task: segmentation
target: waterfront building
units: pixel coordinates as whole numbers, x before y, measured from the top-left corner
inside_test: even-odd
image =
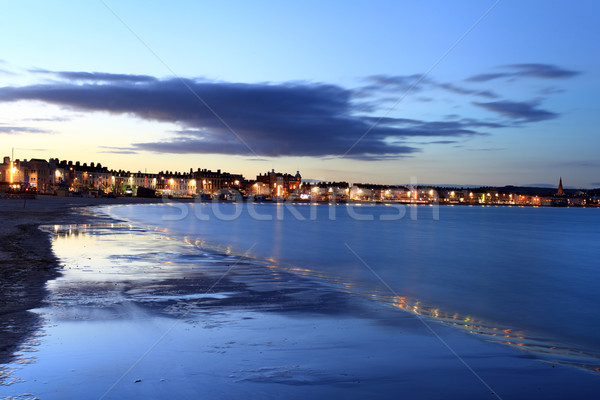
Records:
[[[328,199],[328,189],[326,185],[324,184],[321,185],[317,184],[313,184],[308,188],[309,198],[313,201],[327,201]]]
[[[196,193],[195,185],[191,185],[191,181],[195,178],[191,175],[178,172],[168,171],[164,172],[160,171],[157,177],[156,186],[156,194],[177,197],[193,197]]]
[[[256,182],[259,182],[268,185],[272,196],[280,198],[286,198],[291,195],[299,195],[302,183],[299,171],[294,175],[287,173],[276,172],[273,170],[264,174],[259,174],[256,178]]]
[[[349,195],[350,199],[360,201],[371,201],[376,199],[375,195],[374,190],[369,187],[369,185],[359,184],[356,183],[351,186],[349,190]]]
[[[53,190],[55,191],[64,186],[68,187],[70,191],[78,193],[97,195],[100,193],[114,192],[112,174],[107,168],[102,166],[100,163],[96,164],[92,161],[90,164],[63,160],[54,159],[50,159],[49,166],[51,176],[53,176]]]
[[[8,156],[3,158],[3,162],[0,166],[0,187],[3,192],[7,191],[10,189],[14,190],[20,188],[24,181],[24,172],[20,165],[20,160],[12,161]]]
[[[194,191],[195,194],[208,194],[210,195],[219,193],[225,189],[225,192],[234,191],[245,193],[247,189],[247,182],[243,175],[239,174],[234,174],[223,172],[219,169],[215,172],[210,170],[198,168],[195,172],[190,171],[191,179],[195,180],[189,189]]]
[[[49,161],[49,168],[51,172],[51,176],[52,180],[51,184],[54,192],[58,193],[59,189],[61,191],[61,195],[65,195],[68,190],[68,186],[67,182],[68,176],[68,169],[60,165],[60,160],[51,158]]]
[[[136,174],[129,171],[124,171],[121,170],[117,171],[110,171],[111,188],[114,193],[120,195],[136,195],[139,188],[143,188],[156,191],[158,186],[158,174],[143,173],[139,171]]]
[[[349,197],[350,185],[346,182],[329,182],[326,184],[327,192],[327,201],[332,202],[347,201]]]
[[[356,183],[350,185],[346,182],[329,182],[303,183],[299,171],[294,175],[272,171],[258,175],[256,181],[248,182],[243,175],[204,169],[191,170],[187,173],[166,171],[155,174],[137,172],[109,170],[98,163],[84,163],[53,159],[12,160],[5,156],[0,166],[0,192],[15,191],[35,191],[39,193],[65,195],[69,192],[95,196],[113,192],[118,195],[136,195],[141,188],[149,189],[140,191],[142,196],[164,195],[180,197],[196,197],[209,198],[215,196],[222,199],[239,199],[238,194],[282,199],[338,202],[350,200],[420,203],[502,205],[539,206],[599,206],[600,189],[586,191],[565,190],[560,176],[557,190],[534,187],[523,187],[513,186],[468,188],[421,186],[410,187]]]
[[[271,196],[271,191],[270,186],[266,183],[257,181],[253,183],[250,187],[250,195],[254,196],[255,197],[266,197]]]
[[[41,159],[30,159],[29,162],[24,163],[25,172],[25,180],[29,187],[35,190],[39,193],[46,194],[54,192],[52,171],[51,170],[48,161]]]

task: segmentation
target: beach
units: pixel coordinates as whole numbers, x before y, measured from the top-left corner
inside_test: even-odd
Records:
[[[45,286],[47,281],[58,276],[58,261],[52,252],[50,236],[37,228],[41,225],[89,223],[95,217],[85,212],[85,208],[101,205],[143,203],[157,202],[161,199],[123,198],[114,199],[106,198],[60,197],[50,196],[37,196],[36,200],[10,199],[0,199],[0,313],[2,317],[0,321],[0,363],[7,362],[23,337],[37,328],[37,318],[26,310],[39,307],[47,293]]]
[[[35,200],[5,200],[0,205],[2,212],[2,322],[1,333],[3,374],[0,395],[14,398],[30,393],[40,398],[121,398],[125,397],[230,398],[326,398],[340,395],[349,398],[493,398],[585,399],[600,389],[600,377],[592,372],[543,360],[527,352],[483,339],[395,306],[365,299],[357,288],[327,280],[310,271],[297,271],[235,253],[206,251],[187,235],[185,240],[90,212],[89,206],[161,201],[131,198],[109,199],[40,197]],[[36,228],[40,225],[55,226],[53,236]]]

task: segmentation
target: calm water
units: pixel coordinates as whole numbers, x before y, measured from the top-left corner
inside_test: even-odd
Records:
[[[299,273],[316,277],[325,284],[341,286],[349,292],[364,295],[416,313],[428,315],[500,341],[544,351],[557,351],[566,356],[582,351],[591,359],[574,361],[579,364],[596,364],[595,355],[600,352],[600,250],[600,213],[599,209],[441,206],[438,211],[434,207],[354,206],[251,204],[167,204],[114,207],[109,212],[117,217],[169,232],[203,248],[214,248],[234,254],[247,254]]]

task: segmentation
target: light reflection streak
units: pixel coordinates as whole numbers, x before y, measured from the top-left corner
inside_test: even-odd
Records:
[[[490,325],[484,321],[474,319],[470,316],[462,316],[457,313],[444,312],[434,307],[421,306],[418,302],[412,303],[404,296],[380,296],[377,300],[402,310],[430,318],[434,321],[459,328],[471,334],[481,336],[485,339],[494,342],[503,344],[533,353],[545,361],[572,366],[595,372],[600,372],[600,355],[590,352],[554,344],[544,338],[527,336],[526,332],[509,328]]]

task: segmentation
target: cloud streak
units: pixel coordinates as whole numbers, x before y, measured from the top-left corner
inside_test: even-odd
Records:
[[[43,69],[31,69],[27,72],[38,74],[44,74],[63,79],[72,81],[91,82],[97,83],[104,82],[119,82],[142,83],[158,81],[158,78],[146,75],[140,75],[118,74],[98,72],[63,71],[51,71]]]
[[[538,102],[524,102],[502,101],[497,101],[495,102],[489,102],[485,103],[475,102],[473,104],[492,112],[496,113],[514,120],[517,122],[537,122],[550,119],[557,118],[559,114],[538,108]]]
[[[45,129],[23,126],[4,126],[0,125],[0,134],[17,135],[25,133],[34,134],[48,134],[53,133],[52,131]]]
[[[125,147],[103,146],[98,146],[101,150],[100,149],[99,153],[124,154],[137,154],[138,152],[134,149]]]
[[[415,74],[413,75],[399,75],[395,76],[387,75],[375,75],[365,78],[371,84],[361,88],[358,94],[362,96],[369,96],[383,91],[392,92],[405,92],[409,91],[417,93],[426,90],[437,89],[446,91],[455,94],[482,97],[492,99],[500,97],[490,90],[473,89],[447,82],[439,82],[429,77],[421,79],[421,74]]]
[[[43,122],[65,122],[73,120],[71,119],[73,118],[56,116],[54,117],[48,117],[32,118],[24,119],[24,121]]]
[[[582,72],[577,71],[568,70],[555,65],[535,63],[527,63],[523,64],[512,64],[499,67],[502,71],[476,75],[467,78],[466,81],[473,82],[484,82],[504,78],[510,78],[514,79],[523,78],[554,79],[561,79],[570,78],[578,75]]]

